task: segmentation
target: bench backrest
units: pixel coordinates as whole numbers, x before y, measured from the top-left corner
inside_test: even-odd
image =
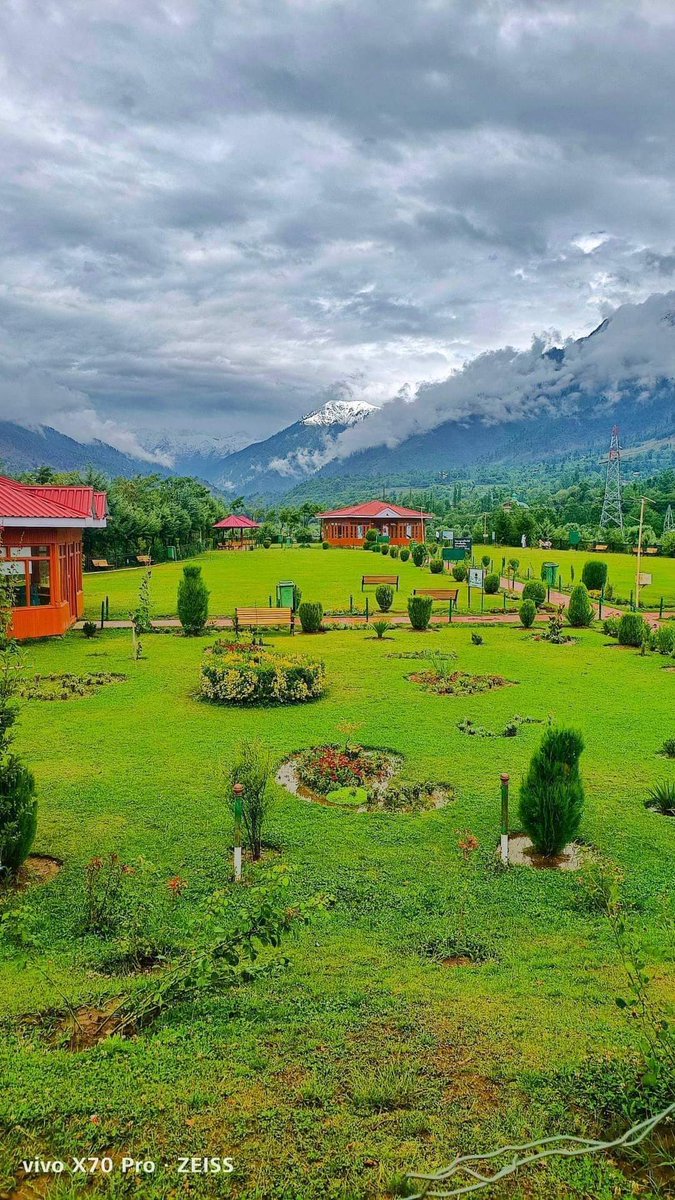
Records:
[[[399,583],[399,577],[391,575],[364,575],[362,578],[362,587],[373,585],[390,585],[398,589]]]
[[[294,623],[294,614],[292,608],[277,608],[252,607],[248,608],[236,608],[235,613],[235,626],[245,625],[255,627],[288,625],[290,629]]]
[[[144,565],[151,565],[151,557],[147,555],[137,555],[136,558],[139,564]]]
[[[603,552],[608,550],[608,544],[596,544],[591,548],[595,551]]]
[[[413,595],[427,596],[433,599],[457,602],[458,593],[458,589],[436,589],[430,588],[428,589],[414,589]]]
[[[92,565],[96,568],[106,568],[110,565],[106,559],[92,559]]]

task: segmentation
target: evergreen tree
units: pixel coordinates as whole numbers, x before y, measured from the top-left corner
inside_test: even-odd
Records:
[[[582,735],[573,729],[548,729],[532,759],[520,791],[519,817],[524,829],[528,833],[537,852],[547,856],[559,854],[578,832],[584,805],[584,792],[579,769],[579,759],[584,746]]]
[[[177,612],[185,634],[189,636],[195,636],[201,633],[205,627],[208,616],[208,603],[209,593],[201,575],[201,567],[190,563],[183,568],[183,578],[179,581],[177,601]]]

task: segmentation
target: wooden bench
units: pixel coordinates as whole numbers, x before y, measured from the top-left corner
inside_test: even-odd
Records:
[[[111,564],[105,559],[92,559],[92,565],[93,569],[99,570],[112,569]]]
[[[250,628],[254,629],[287,626],[292,634],[294,633],[295,615],[291,608],[276,608],[253,607],[249,608],[236,608],[234,622],[235,631],[238,633],[241,628]]]
[[[362,592],[368,586],[388,585],[394,587],[398,591],[399,585],[399,577],[392,575],[364,575],[362,578]]]
[[[430,597],[435,600],[450,602],[456,605],[459,592],[459,589],[445,589],[424,588],[420,589],[414,589],[413,594]]]
[[[150,555],[137,555],[136,560],[140,565],[150,567],[152,561]]]
[[[658,555],[659,552],[658,547],[643,547],[641,551],[641,556],[653,556]],[[638,553],[638,549],[635,545],[632,549],[632,554],[637,555]]]
[[[608,544],[595,544],[591,546],[591,551],[598,552],[604,552],[608,551]]]

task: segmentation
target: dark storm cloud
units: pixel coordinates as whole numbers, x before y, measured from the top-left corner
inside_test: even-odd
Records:
[[[584,334],[620,302],[643,299],[672,274],[675,219],[671,102],[675,72],[675,10],[669,0],[387,0],[96,0],[7,0],[0,12],[2,79],[0,90],[0,247],[0,415],[52,423],[77,436],[101,436],[129,450],[140,431],[268,434],[344,384],[354,395],[381,403],[408,387],[440,382],[476,354],[509,343],[523,348],[542,327]]]

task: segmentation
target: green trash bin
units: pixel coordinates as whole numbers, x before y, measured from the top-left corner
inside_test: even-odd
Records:
[[[581,540],[581,535],[580,531],[576,530],[570,530],[569,535],[569,543],[572,548],[576,548],[579,547]]]
[[[295,585],[293,581],[281,581],[277,584],[276,591],[276,605],[280,608],[294,608]]]
[[[547,584],[548,587],[555,587],[559,569],[559,564],[550,562],[546,562],[542,564],[541,574],[543,582]]]

